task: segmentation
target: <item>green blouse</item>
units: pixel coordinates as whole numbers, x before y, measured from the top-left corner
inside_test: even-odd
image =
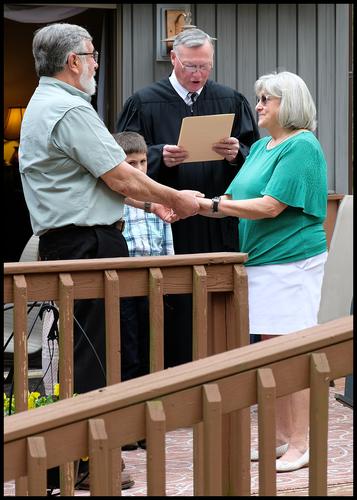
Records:
[[[276,218],[266,218],[258,220],[240,219],[239,228],[240,251],[250,254],[246,266],[275,264],[298,261],[320,254],[327,250],[326,236],[323,226],[327,209],[327,165],[320,144],[312,132],[306,131],[292,137],[271,149],[266,149],[271,137],[265,137],[254,143],[244,164],[225,192],[235,200],[251,199],[268,195],[289,206]]]

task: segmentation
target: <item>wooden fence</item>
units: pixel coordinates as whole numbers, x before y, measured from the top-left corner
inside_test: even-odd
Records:
[[[150,305],[150,369],[152,372],[164,369],[163,294],[174,294],[193,293],[193,360],[249,343],[248,320],[247,275],[243,264],[247,259],[247,254],[233,252],[142,258],[125,258],[9,263],[4,265],[4,303],[13,303],[14,343],[14,388],[16,412],[27,410],[28,380],[27,333],[28,329],[27,307],[30,301],[54,301],[59,309],[59,367],[60,399],[73,396],[73,316],[74,300],[100,298],[105,300],[106,340],[106,374],[107,386],[120,381],[120,313],[118,302],[121,297],[148,296]],[[71,491],[71,482],[67,479],[74,474],[67,467],[62,467],[67,492]],[[25,481],[17,480],[17,493],[26,492]]]
[[[199,431],[193,435],[197,446],[194,455],[194,495],[217,495],[250,496],[250,406],[258,403],[259,479],[259,496],[276,495],[275,446],[275,399],[310,387],[310,443],[309,496],[327,496],[327,450],[329,381],[352,373],[353,361],[353,326],[352,315],[285,336],[235,349],[179,366],[93,391],[34,410],[27,411],[5,418],[4,481],[27,476],[29,495],[46,495],[46,469],[73,461],[88,455],[90,459],[91,495],[120,495],[120,473],[113,473],[120,458],[120,446],[146,437],[147,443],[147,495],[165,495],[165,433],[178,428],[192,426]],[[73,495],[73,489],[64,484],[61,494]],[[230,426],[229,440],[223,424],[228,417]]]

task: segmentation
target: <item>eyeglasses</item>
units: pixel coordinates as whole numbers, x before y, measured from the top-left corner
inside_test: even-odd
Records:
[[[202,72],[207,72],[211,70],[214,64],[210,63],[209,63],[201,65],[194,65],[186,64],[182,63],[176,53],[176,57],[183,69],[189,73]]]
[[[259,97],[261,98],[257,97],[257,100],[256,104],[259,104],[260,101],[263,106],[266,106],[268,102],[272,99],[273,99],[273,96],[269,95],[265,95],[263,94]]]
[[[97,52],[96,50],[91,53],[75,53],[75,54],[80,56],[81,55],[88,55],[92,56],[95,62],[96,62],[97,64],[99,55],[98,50]]]

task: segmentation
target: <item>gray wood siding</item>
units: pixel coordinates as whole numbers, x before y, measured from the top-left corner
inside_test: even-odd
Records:
[[[348,72],[349,50],[349,4],[191,4],[192,23],[215,37],[215,65],[210,78],[237,89],[245,95],[254,109],[255,103],[254,82],[260,75],[274,71],[288,70],[299,74],[306,82],[316,103],[318,114],[318,126],[316,134],[322,145],[327,161],[330,192],[348,193]],[[123,102],[134,92],[148,84],[169,75],[171,71],[171,61],[156,61],[156,9],[158,4],[122,4],[123,76]],[[262,129],[262,136],[267,133]]]

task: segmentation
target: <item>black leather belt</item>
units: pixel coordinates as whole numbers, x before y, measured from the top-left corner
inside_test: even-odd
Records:
[[[86,228],[84,229],[90,228],[111,227],[115,227],[121,232],[125,231],[124,230],[125,224],[125,220],[121,219],[110,225],[105,225],[83,226],[78,226],[74,224],[71,224],[64,226],[56,228],[48,229],[43,235],[67,230],[71,230],[81,228]]]

